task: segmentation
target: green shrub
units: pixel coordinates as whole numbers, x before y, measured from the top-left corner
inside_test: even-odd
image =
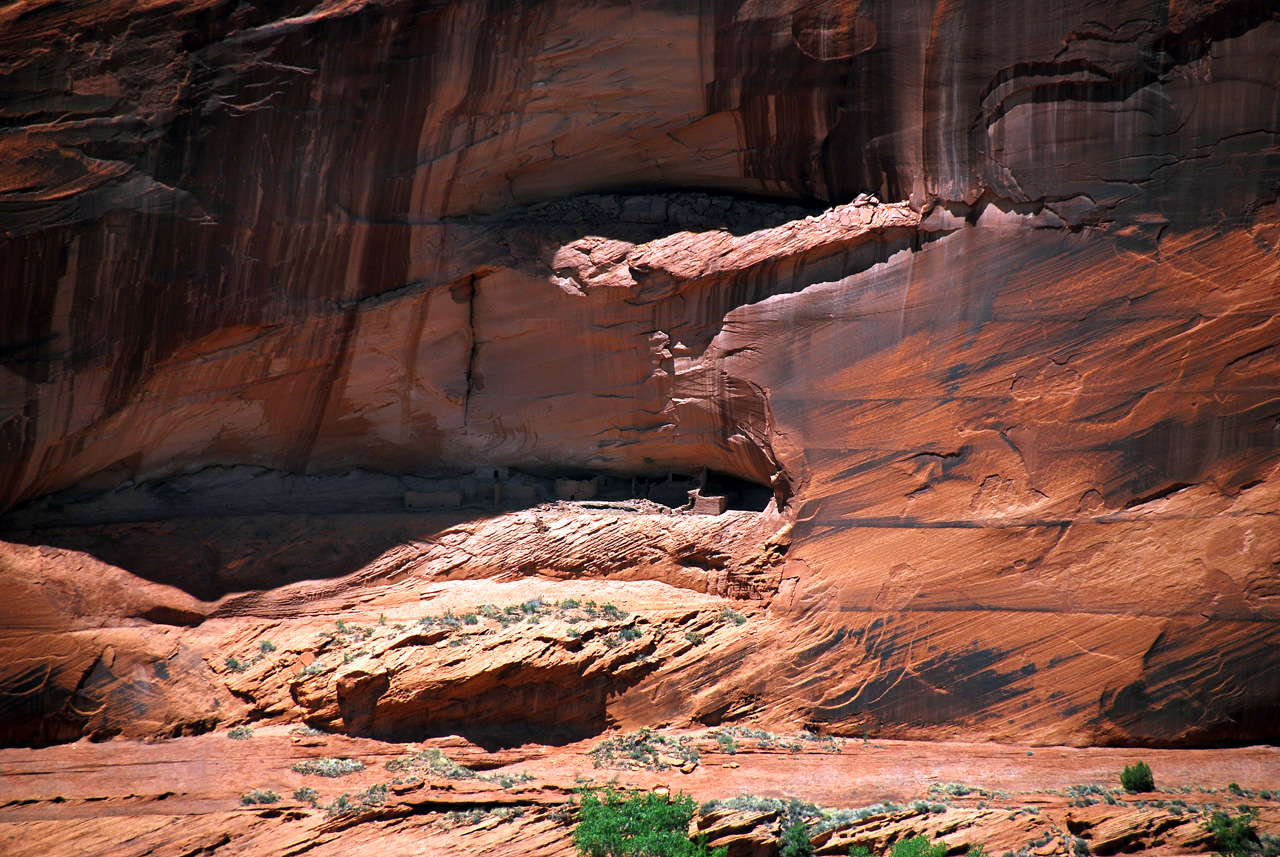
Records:
[[[1124,768],[1120,777],[1122,786],[1129,792],[1133,793],[1153,791],[1155,787],[1152,770],[1144,761],[1140,761],[1135,764]]]
[[[728,849],[709,850],[703,836],[695,842],[689,839],[687,831],[695,810],[694,800],[684,793],[673,799],[651,793],[622,794],[611,789],[584,792],[573,840],[578,852],[585,857],[725,857]]]
[[[780,857],[811,857],[814,853],[814,849],[810,839],[807,826],[802,821],[797,821],[789,826],[783,831],[780,842]]]
[[[894,843],[889,857],[946,857],[947,847],[944,843],[933,844],[924,836],[917,836]]]
[[[600,609],[602,614],[607,618],[613,620],[618,620],[625,619],[628,614],[610,603],[605,603]]]
[[[237,673],[241,673],[247,670],[252,665],[248,662],[242,661],[233,656],[228,656],[224,661],[224,665],[229,669]]]
[[[277,802],[281,799],[280,795],[270,790],[257,789],[242,795],[240,799],[241,804],[246,806],[272,804]]]
[[[1218,851],[1226,857],[1244,857],[1260,851],[1260,841],[1254,826],[1255,818],[1253,812],[1244,812],[1234,818],[1224,811],[1215,811],[1203,825],[1210,834]]]
[[[278,647],[270,641],[265,639],[260,641],[260,650],[263,654],[267,654],[276,651]]]
[[[238,726],[228,731],[228,737],[235,740],[245,740],[251,738],[253,734],[252,729],[246,726]]]
[[[581,602],[576,599],[565,599],[559,602],[558,606],[562,609],[568,610],[573,609],[577,609],[581,606]]]
[[[695,631],[688,631],[684,636],[687,641],[696,646],[705,642],[705,636]]]
[[[307,787],[296,789],[293,795],[294,799],[300,802],[307,803],[315,805],[318,799],[319,794],[315,789]]]
[[[622,640],[629,641],[639,640],[643,637],[643,633],[637,628],[633,626],[629,626],[620,630],[618,635]]]

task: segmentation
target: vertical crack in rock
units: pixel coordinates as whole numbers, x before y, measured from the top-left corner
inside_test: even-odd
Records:
[[[455,292],[455,300],[458,293],[465,292],[466,299],[468,304],[468,315],[466,325],[469,341],[468,359],[465,369],[465,392],[463,408],[463,424],[464,428],[469,424],[471,400],[475,382],[475,376],[479,345],[476,329],[476,295],[478,287],[476,276],[471,276],[462,288]]]

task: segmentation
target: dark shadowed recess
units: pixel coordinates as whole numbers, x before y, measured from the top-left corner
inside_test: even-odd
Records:
[[[411,700],[391,703],[382,698],[390,686],[383,677],[346,693],[338,690],[343,732],[394,741],[412,741],[458,735],[491,751],[531,743],[558,745],[573,743],[603,733],[611,724],[605,705],[610,697],[626,690],[658,666],[634,673],[626,681],[605,673],[584,679],[572,665],[535,666],[511,664],[495,673],[482,673],[467,680],[431,690]]]
[[[405,510],[400,497],[334,496],[313,502],[309,509],[304,499],[291,508],[276,495],[262,497],[257,513],[217,508],[216,499],[182,496],[173,490],[169,509],[143,508],[151,514],[129,516],[128,510],[90,509],[78,511],[74,502],[42,511],[34,505],[0,518],[0,540],[36,546],[41,545],[82,552],[147,580],[179,588],[201,601],[210,602],[234,593],[264,591],[300,581],[341,578],[364,569],[394,546],[428,542],[449,529],[538,505],[534,500],[497,505],[476,503],[450,509]],[[702,494],[726,497],[729,509],[761,511],[774,499],[771,489],[714,471],[703,475],[678,474],[609,480],[619,487],[596,498],[600,503],[625,506],[632,498],[677,507],[686,504],[688,491],[703,484]],[[159,606],[142,618],[162,624],[197,625],[207,616]],[[244,487],[241,510],[254,505],[252,486]],[[146,498],[165,497],[165,483],[158,483]],[[590,478],[591,473],[570,473],[575,478]],[[335,517],[349,524],[333,527]],[[588,510],[593,501],[581,501]]]

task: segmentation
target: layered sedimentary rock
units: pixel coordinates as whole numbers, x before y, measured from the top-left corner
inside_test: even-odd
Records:
[[[120,620],[195,625],[236,602],[242,618],[270,618],[298,580],[338,577],[353,592],[416,539],[426,546],[395,566],[410,584],[515,571],[545,579],[642,577],[769,606],[769,637],[738,657],[685,666],[686,682],[612,692],[608,723],[753,717],[859,735],[865,729],[1047,740],[1168,743],[1275,739],[1280,692],[1280,322],[1280,17],[1264,2],[1074,4],[817,2],[668,4],[328,2],[234,6],[194,0],[180,4],[13,3],[0,12],[0,313],[0,508],[15,509],[6,537],[95,555],[147,605],[130,614],[67,595],[35,600],[24,547],[6,554],[5,580],[46,636],[13,635],[20,656],[5,680],[16,741],[58,740],[123,719],[112,703],[88,713],[73,702],[106,654],[104,631],[82,634],[65,671],[29,640]],[[305,548],[246,559],[267,537],[218,538],[165,521],[76,528],[78,499],[141,486],[152,496],[249,472],[341,479],[359,469],[395,476],[467,471],[482,464],[553,475],[721,474],[768,487],[776,499],[738,551],[712,526],[662,541],[670,521],[647,522],[621,543],[583,538],[566,562],[557,523],[389,525],[350,535],[336,558]],[[183,712],[156,717],[156,732],[224,717]],[[222,640],[174,647],[219,662]],[[220,510],[183,493],[182,514],[210,517]],[[67,552],[57,576],[97,562]],[[139,642],[140,664],[170,661]],[[477,540],[455,565],[444,548]]]

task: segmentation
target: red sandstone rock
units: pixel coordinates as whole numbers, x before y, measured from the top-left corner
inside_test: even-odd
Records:
[[[1275,740],[1279,698],[1280,292],[1276,286],[1280,22],[1265,2],[1041,4],[1033,14],[1012,3],[715,3],[693,10],[550,4],[343,2],[224,8],[211,3],[22,3],[0,10],[0,508],[10,510],[0,583],[14,608],[0,633],[3,740],[46,744],[87,734],[161,736],[259,716],[286,721],[304,712],[356,732],[432,714],[474,694],[498,727],[526,697],[495,705],[493,687],[536,685],[520,665],[537,661],[558,689],[591,664],[611,674],[590,699],[606,723],[696,725],[739,719],[836,732],[1159,745]],[[769,609],[692,659],[674,651],[646,678],[546,642],[459,666],[440,710],[419,704],[444,660],[355,669],[284,698],[283,676],[218,670],[280,620],[301,640],[346,611],[410,605],[434,584],[517,575],[624,599],[637,579],[677,586],[705,617],[742,599]],[[506,465],[544,476],[721,474],[769,487],[777,505],[724,520],[652,515],[623,524],[586,513],[476,510],[420,526],[397,519],[218,519],[229,499],[264,497],[262,513],[401,502],[399,478],[477,467]]]

